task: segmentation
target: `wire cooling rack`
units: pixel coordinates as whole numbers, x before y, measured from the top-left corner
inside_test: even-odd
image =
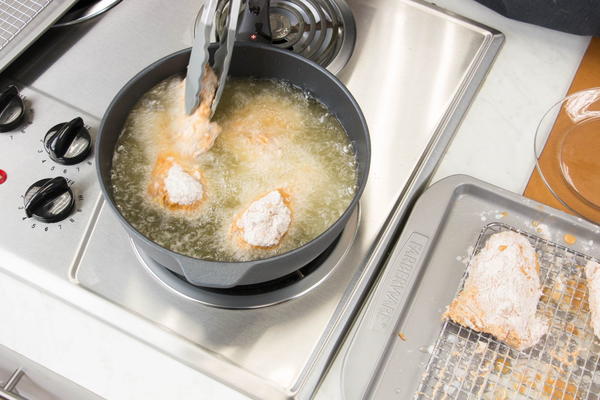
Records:
[[[477,332],[448,320],[443,324],[418,390],[414,399],[499,399],[600,400],[600,341],[596,340],[591,327],[584,268],[590,257],[500,223],[494,223],[485,227],[478,239],[471,257],[482,248],[489,237],[495,233],[508,230],[517,232],[528,238],[538,254],[543,295],[538,306],[538,313],[549,321],[548,333],[533,347],[524,351],[518,351],[494,339],[491,335]],[[461,289],[466,277],[466,272],[461,283]]]
[[[21,32],[33,19],[38,14],[51,3],[51,0],[0,0],[0,50],[3,48]]]

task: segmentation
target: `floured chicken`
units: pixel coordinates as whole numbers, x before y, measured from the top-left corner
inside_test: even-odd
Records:
[[[173,121],[171,134],[164,140],[169,142],[168,151],[160,153],[157,157],[150,179],[148,187],[148,192],[159,205],[174,210],[194,210],[200,205],[205,196],[203,177],[200,171],[194,167],[194,159],[211,148],[221,131],[220,125],[210,121],[211,106],[216,92],[218,81],[217,77],[210,67],[206,66],[204,78],[200,95],[200,104],[192,115],[181,114],[178,119]],[[181,96],[183,104],[184,83],[181,84]]]
[[[585,271],[588,289],[588,298],[591,315],[591,324],[595,334],[600,340],[600,264],[591,260],[585,265]]]
[[[205,197],[205,183],[201,172],[196,168],[181,165],[175,156],[166,154],[161,154],[158,158],[153,170],[148,188],[148,192],[159,205],[172,210],[186,210],[190,211],[196,209],[201,204]]]
[[[250,204],[250,205],[239,217],[235,218],[232,227],[232,232],[237,234],[241,245],[246,246],[251,246],[257,248],[271,248],[278,245],[289,229],[292,218],[292,214],[289,205],[289,197],[281,188],[270,192]]]
[[[457,323],[475,330],[491,334],[498,339],[519,350],[534,346],[547,331],[547,324],[536,316],[537,306],[542,293],[539,276],[539,266],[535,251],[527,239],[518,233],[507,231],[494,234],[489,238],[484,247],[472,260],[463,289],[449,306],[444,315]]]
[[[175,151],[185,157],[191,157],[196,158],[201,154],[211,149],[216,139],[221,132],[221,127],[217,124],[210,121],[211,113],[211,107],[215,96],[218,83],[218,78],[212,69],[206,64],[200,95],[200,104],[193,114],[189,115],[182,113],[179,118],[173,121],[173,133],[172,138]],[[184,101],[185,79],[181,86],[181,93],[182,105]]]

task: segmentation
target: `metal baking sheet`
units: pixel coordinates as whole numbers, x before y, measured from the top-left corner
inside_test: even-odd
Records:
[[[77,0],[2,0],[0,3],[0,72],[7,66],[41,35],[74,4]]]
[[[594,338],[589,323],[584,278],[581,268],[589,258],[600,259],[600,227],[523,197],[469,177],[457,175],[439,182],[426,191],[418,201],[363,312],[344,358],[341,386],[346,399],[370,398],[403,399],[415,398],[434,399],[522,398],[527,399],[597,399],[600,388],[600,342]],[[515,230],[527,236],[539,253],[545,295],[542,299],[539,310],[549,316],[552,322],[548,333],[534,348],[518,352],[484,334],[441,320],[442,313],[460,288],[469,259],[491,234],[501,230]]]

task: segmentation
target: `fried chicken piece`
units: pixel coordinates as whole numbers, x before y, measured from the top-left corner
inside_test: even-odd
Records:
[[[600,263],[591,260],[586,263],[585,272],[588,290],[588,301],[591,314],[591,324],[595,334],[600,340]]]
[[[537,306],[542,293],[539,275],[539,266],[534,248],[525,237],[515,232],[506,231],[491,235],[484,247],[472,260],[463,289],[452,302],[444,314],[444,318],[449,318],[459,324],[478,331],[488,333],[518,350],[522,350],[534,346],[547,331],[547,323],[536,316]]]
[[[173,210],[181,210],[192,211],[198,208],[206,198],[205,187],[206,183],[199,169],[190,167],[180,164],[181,160],[179,160],[175,154],[160,154],[153,169],[148,187],[148,192],[155,202],[161,206]]]
[[[200,104],[193,114],[189,115],[184,113],[174,122],[173,143],[173,150],[185,157],[197,157],[203,153],[211,149],[222,130],[218,124],[210,121],[211,113],[211,107],[215,96],[218,83],[218,78],[212,69],[207,65],[205,68],[205,72],[200,93]],[[183,103],[184,84],[181,84],[182,101]]]
[[[276,189],[262,196],[253,202],[239,215],[233,221],[231,230],[235,235],[241,247],[247,247],[265,249],[269,249],[278,246],[285,235],[288,231],[292,221],[292,215],[289,196],[283,189]]]

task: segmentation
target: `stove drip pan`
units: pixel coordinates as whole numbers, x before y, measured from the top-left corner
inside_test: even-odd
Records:
[[[299,297],[314,288],[328,276],[344,257],[354,242],[358,226],[359,214],[358,207],[349,220],[344,230],[329,248],[307,265],[292,273],[277,279],[257,284],[246,285],[223,289],[196,286],[191,284],[182,277],[157,262],[142,251],[131,241],[134,252],[141,264],[160,282],[170,290],[188,299],[213,307],[232,309],[250,309],[266,307],[284,302]]]

